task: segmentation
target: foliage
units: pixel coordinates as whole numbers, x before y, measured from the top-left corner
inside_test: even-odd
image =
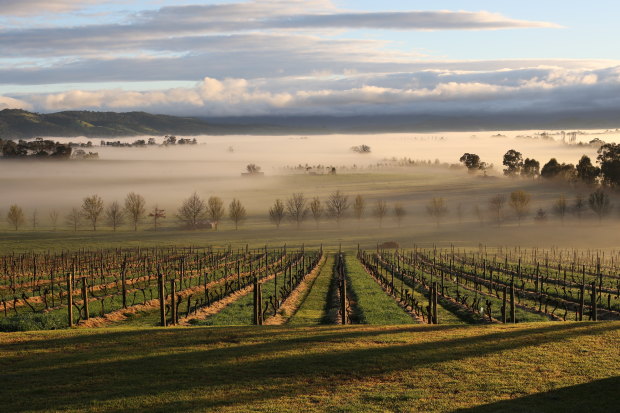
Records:
[[[555,158],[553,158],[543,166],[540,174],[542,178],[549,179],[559,178],[568,181],[574,181],[577,173],[573,164],[564,164],[566,163],[559,164]]]
[[[509,204],[513,209],[518,219],[519,226],[522,218],[528,214],[529,210],[529,205],[531,198],[530,194],[522,190],[511,192],[510,197]]]
[[[7,220],[11,226],[13,226],[16,231],[25,223],[25,216],[22,208],[15,204],[11,205],[7,214]]]
[[[524,177],[533,178],[537,177],[540,173],[540,163],[534,159],[526,158],[523,164],[520,174]]]
[[[576,173],[578,180],[587,185],[594,185],[599,177],[601,173],[601,169],[592,165],[591,161],[589,157],[584,154],[579,161],[576,167]]]
[[[609,186],[614,187],[620,186],[620,144],[609,143],[602,146],[598,151],[598,156],[597,158],[601,166],[600,167],[604,183]]]
[[[502,164],[507,167],[503,171],[505,176],[516,176],[520,173],[523,166],[523,161],[522,154],[514,149],[509,149],[504,155]]]
[[[464,153],[459,160],[467,168],[469,172],[474,172],[478,170],[483,170],[487,168],[487,164],[485,162],[481,162],[479,155],[476,154]]]

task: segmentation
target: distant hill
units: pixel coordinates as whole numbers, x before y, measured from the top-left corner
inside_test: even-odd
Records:
[[[193,118],[151,114],[143,112],[129,112],[125,113],[80,111],[69,111],[46,114],[34,113],[22,110],[10,109],[0,110],[0,138],[24,139],[36,137],[72,137],[76,136],[97,137],[106,137],[148,135],[165,135],[169,134],[188,135],[233,133],[231,125],[212,125],[209,121]],[[236,132],[241,128],[234,128]]]

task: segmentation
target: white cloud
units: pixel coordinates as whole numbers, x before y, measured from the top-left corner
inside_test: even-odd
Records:
[[[0,95],[0,110],[7,109],[19,109],[30,110],[34,107],[32,105],[22,100]]]

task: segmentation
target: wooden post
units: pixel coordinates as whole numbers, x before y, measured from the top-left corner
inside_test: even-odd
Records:
[[[258,325],[258,282],[256,277],[254,277],[253,282],[253,323],[254,325]]]
[[[262,294],[262,286],[260,282],[257,283],[258,305],[257,307],[258,311],[258,323],[259,325],[263,325],[263,312],[262,307],[263,309]]]
[[[597,296],[596,285],[596,281],[591,282],[591,290],[592,288],[591,297],[591,318],[593,321],[597,321]]]
[[[583,321],[583,314],[585,303],[585,284],[581,284],[580,291],[580,300],[578,314],[578,319],[579,321]]]
[[[507,289],[505,286],[502,288],[503,292],[503,296],[502,313],[502,323],[506,323],[507,321],[507,317],[506,313],[507,309]]]
[[[176,298],[176,286],[175,281],[173,278],[170,282],[171,305],[171,320],[170,324],[173,325],[177,323]]]
[[[69,327],[73,327],[74,324],[73,319],[73,291],[72,274],[68,272],[67,277],[67,288],[68,300],[67,298],[68,306],[68,319]]]
[[[510,285],[510,319],[511,323],[516,323],[515,299],[515,298],[514,277],[512,278]]]
[[[342,262],[341,260],[339,266],[341,289],[341,322],[343,325],[347,324],[346,298],[347,292],[346,278],[342,266]],[[340,258],[342,261],[342,254]]]
[[[438,324],[437,310],[438,294],[437,287],[437,282],[434,282],[433,289],[433,320],[434,324]]]
[[[123,308],[127,309],[126,296],[127,291],[126,286],[126,273],[125,268],[123,268],[121,276],[122,288],[122,302]]]
[[[84,314],[84,319],[87,320],[89,319],[89,312],[88,293],[86,279],[86,277],[82,277],[82,295]]]
[[[158,285],[159,293],[160,315],[160,326],[166,327],[167,323],[165,311],[165,288],[164,279],[162,273],[158,272]]]

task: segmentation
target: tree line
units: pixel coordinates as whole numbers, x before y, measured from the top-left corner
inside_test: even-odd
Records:
[[[583,155],[576,165],[569,163],[559,163],[556,158],[552,158],[540,168],[540,162],[533,158],[524,158],[521,153],[513,149],[508,150],[503,157],[503,175],[511,177],[537,178],[562,180],[573,183],[582,183],[588,185],[599,185],[612,188],[620,187],[620,144],[608,143],[601,146],[598,151],[597,162],[599,166],[595,166],[587,155]],[[465,153],[459,160],[471,173],[488,169],[490,165],[482,161],[477,154]]]

